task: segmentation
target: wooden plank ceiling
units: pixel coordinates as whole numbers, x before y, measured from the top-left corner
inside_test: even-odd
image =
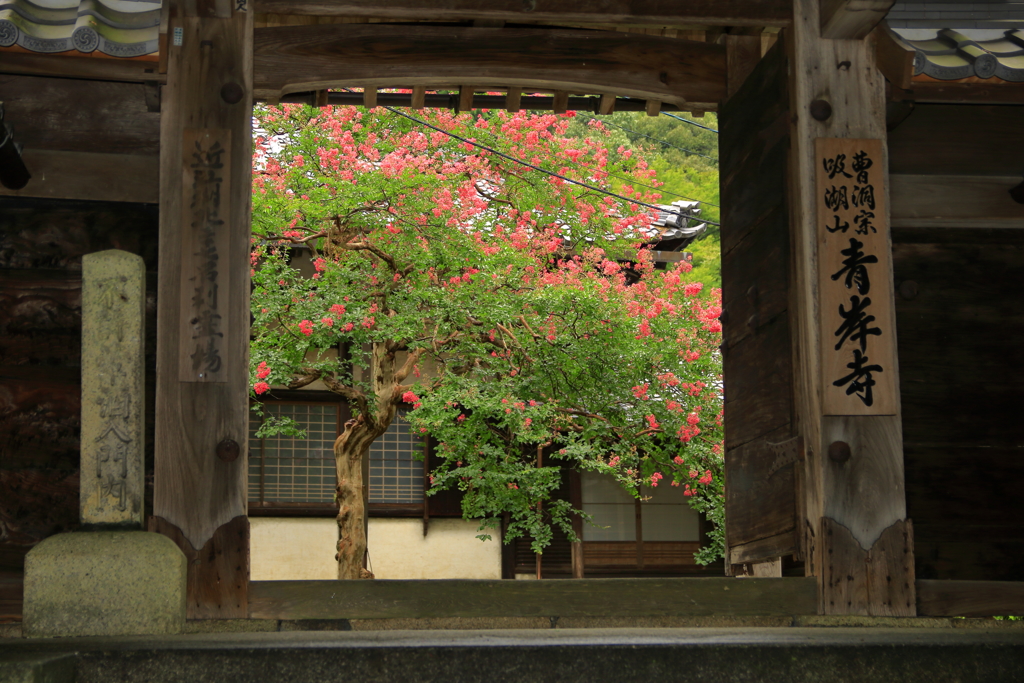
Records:
[[[366,104],[372,104],[376,88],[460,91],[466,104],[473,92],[507,92],[512,106],[518,94],[550,93],[556,104],[569,95],[604,95],[601,113],[612,111],[609,97],[634,97],[647,112],[655,115],[661,108],[699,112],[716,109],[726,92],[726,35],[761,36],[762,52],[773,43],[779,29],[791,23],[791,0],[695,0],[683,3],[660,0],[618,0],[595,4],[582,0],[550,0],[539,5],[535,0],[455,0],[441,4],[430,0],[255,0],[255,97],[275,101],[291,93],[346,87],[371,88]],[[167,66],[152,53],[135,61],[75,53],[43,54],[16,47],[4,49],[0,71],[13,74],[71,77],[128,82],[161,83]],[[160,26],[160,44],[165,45],[170,16]],[[195,0],[200,5],[215,5],[214,0]]]

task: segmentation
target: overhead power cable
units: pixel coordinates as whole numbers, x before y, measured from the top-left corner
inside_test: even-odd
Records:
[[[393,113],[467,144],[482,149],[502,158],[520,165],[560,179],[572,184],[643,207],[687,218],[696,218],[685,213],[669,210],[663,207],[627,197],[581,181],[576,180],[516,158],[490,147],[443,129],[428,122],[396,109],[389,107],[383,107]],[[719,227],[720,223],[701,218],[695,220]]]
[[[683,118],[679,116],[663,111],[659,112],[664,115],[669,117],[712,132],[718,134],[719,132],[718,130],[699,124],[691,120]]]
[[[680,147],[671,143],[637,131],[606,121],[601,120],[594,117],[588,117],[589,120],[598,121],[603,125],[611,126],[632,134],[641,136],[652,140],[664,146],[671,147],[685,152],[694,155],[711,160],[717,163],[718,159],[695,151]]]

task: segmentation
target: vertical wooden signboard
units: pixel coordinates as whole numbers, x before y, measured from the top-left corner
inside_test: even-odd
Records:
[[[823,413],[827,415],[893,415],[897,413],[896,355],[889,239],[888,210],[884,185],[884,161],[882,141],[877,139],[819,138],[815,140],[817,223],[818,234]]]

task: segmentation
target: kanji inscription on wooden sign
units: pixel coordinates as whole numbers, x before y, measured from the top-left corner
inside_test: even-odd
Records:
[[[824,415],[893,415],[897,407],[897,372],[889,225],[882,141],[875,139],[818,138],[815,142],[817,170],[816,177],[823,406]]]
[[[226,336],[228,292],[228,221],[230,214],[230,152],[231,138],[229,130],[203,130],[185,129],[183,139],[183,205],[181,268],[181,303],[184,321],[181,333],[179,365],[179,380],[195,382],[225,382],[224,340]]]

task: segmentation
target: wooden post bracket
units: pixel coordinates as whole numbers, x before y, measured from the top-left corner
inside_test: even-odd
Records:
[[[899,520],[886,529],[870,548],[865,551],[848,528],[828,517],[823,517],[820,524],[823,562],[822,602],[825,614],[837,614],[904,617],[916,615],[916,601],[913,528],[911,519]]]

